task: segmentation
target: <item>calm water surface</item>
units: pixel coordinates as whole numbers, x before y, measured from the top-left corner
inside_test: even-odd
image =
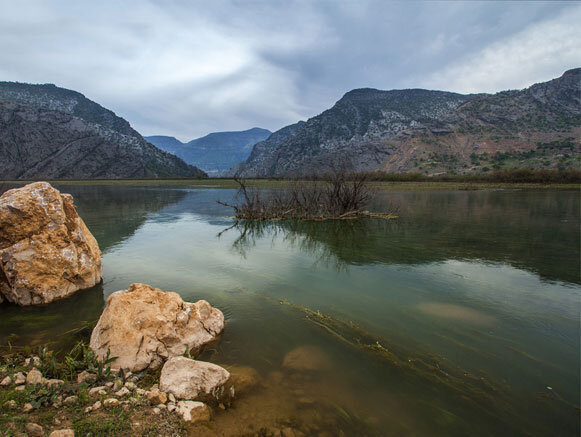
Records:
[[[373,220],[303,223],[279,223],[256,228],[234,227],[230,211],[215,200],[229,201],[235,192],[227,190],[156,187],[62,186],[60,190],[73,194],[80,213],[103,249],[104,284],[40,309],[0,305],[0,342],[33,345],[51,342],[63,349],[75,339],[67,332],[99,317],[107,295],[137,281],[180,293],[185,300],[206,299],[224,312],[228,325],[219,347],[205,352],[202,358],[226,365],[252,366],[260,373],[264,388],[239,399],[232,409],[216,415],[215,430],[233,434],[255,431],[275,423],[290,423],[312,434],[392,435],[579,435],[581,278],[580,273],[580,197],[578,191],[496,191],[380,192],[371,206],[376,210],[397,209],[400,218],[393,221]],[[286,371],[281,365],[289,350],[311,345],[329,358],[319,374],[305,375]],[[332,332],[306,318],[306,308],[332,316]]]

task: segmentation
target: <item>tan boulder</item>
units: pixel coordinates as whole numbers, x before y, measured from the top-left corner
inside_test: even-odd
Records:
[[[159,386],[161,391],[173,394],[176,398],[189,400],[211,396],[216,399],[223,395],[221,390],[229,379],[230,375],[228,371],[217,365],[208,362],[198,361],[183,357],[175,357],[168,360],[164,365],[161,373]]]
[[[97,242],[78,215],[74,206],[72,196],[61,193],[46,182],[38,182],[7,191],[0,198],[0,296],[9,301],[23,306],[48,303],[68,296],[79,290],[91,287],[100,282],[102,277],[101,254]]]
[[[184,302],[177,293],[163,291],[144,284],[132,284],[128,290],[117,291],[108,297],[106,306],[91,336],[90,346],[99,358],[104,358],[109,350],[111,356],[117,358],[110,367],[128,369],[134,372],[150,368],[157,368],[168,358],[182,355],[188,350],[194,355],[206,344],[214,340],[224,330],[224,317],[221,311],[210,306],[208,302],[201,300],[195,303]]]

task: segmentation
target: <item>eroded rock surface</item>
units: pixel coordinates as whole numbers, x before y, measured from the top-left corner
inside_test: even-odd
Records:
[[[163,291],[144,284],[132,284],[129,289],[115,292],[109,296],[105,309],[91,335],[90,346],[99,358],[104,358],[109,350],[110,355],[117,358],[110,366],[116,369],[128,369],[134,372],[146,369],[159,367],[166,359],[182,355],[188,350],[194,355],[206,344],[214,340],[224,330],[224,317],[221,311],[210,306],[208,302],[201,300],[195,303],[184,302],[177,293]]]
[[[173,357],[165,363],[161,373],[159,386],[162,391],[173,394],[176,398],[189,400],[211,395],[215,398],[219,397],[223,394],[218,392],[226,383],[230,377],[230,373],[220,366],[206,362],[193,360],[185,357]]]
[[[77,213],[70,195],[61,193],[46,182],[36,182],[23,187],[6,191],[0,198],[0,302],[4,299],[22,306],[44,304],[66,297],[81,289],[92,287],[101,281],[102,274],[101,255],[97,242]]]

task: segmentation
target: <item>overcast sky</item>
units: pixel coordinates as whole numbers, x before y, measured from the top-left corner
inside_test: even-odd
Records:
[[[0,80],[53,84],[76,90],[125,118],[143,135],[170,135],[186,141],[214,131],[241,130],[256,126],[274,130],[322,112],[352,88],[370,87],[384,89],[419,87],[464,92],[489,92],[521,88],[559,76],[567,69],[581,66],[581,4],[574,2],[399,2],[355,0],[349,1],[244,1],[138,0],[118,1],[0,0]]]

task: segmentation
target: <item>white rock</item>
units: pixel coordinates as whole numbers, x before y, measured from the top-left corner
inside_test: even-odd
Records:
[[[26,380],[26,376],[21,372],[19,372],[15,374],[13,379],[15,385],[20,385],[25,384]]]
[[[49,388],[53,386],[65,384],[63,380],[55,379],[48,379],[44,381],[45,385],[47,385]]]
[[[128,395],[131,393],[130,390],[125,387],[124,387],[119,390],[120,391],[115,392],[115,396],[119,397],[123,397]]]
[[[191,401],[178,401],[176,412],[182,417],[184,421],[191,423],[195,423],[203,421],[210,421],[211,417],[211,413],[209,407],[205,404],[201,402]]]
[[[74,430],[72,429],[64,429],[60,430],[56,430],[50,433],[49,437],[74,437],[75,435]]]
[[[88,392],[89,396],[95,396],[104,395],[108,392],[106,392],[106,387],[104,386],[100,386],[96,387],[90,388]]]
[[[190,359],[183,357],[175,357],[168,360],[165,364],[162,370],[160,380],[160,390],[172,394],[178,399],[195,399],[200,396],[213,394],[227,382],[230,376],[229,372],[223,368],[214,364]]]
[[[7,376],[0,382],[0,386],[8,386],[12,384],[12,378],[10,376]]]
[[[157,368],[169,357],[184,355],[187,348],[194,354],[204,345],[214,340],[224,330],[224,317],[221,311],[210,306],[208,302],[201,300],[195,303],[184,302],[177,293],[163,291],[144,284],[132,284],[128,289],[113,293],[108,297],[106,306],[91,336],[90,346],[99,359],[103,359],[109,350],[112,356],[119,357],[110,365],[115,368],[121,368],[136,372],[149,368]]]
[[[26,384],[31,385],[38,385],[42,384],[43,379],[42,374],[39,370],[35,369],[31,369],[28,373],[26,377]]]

